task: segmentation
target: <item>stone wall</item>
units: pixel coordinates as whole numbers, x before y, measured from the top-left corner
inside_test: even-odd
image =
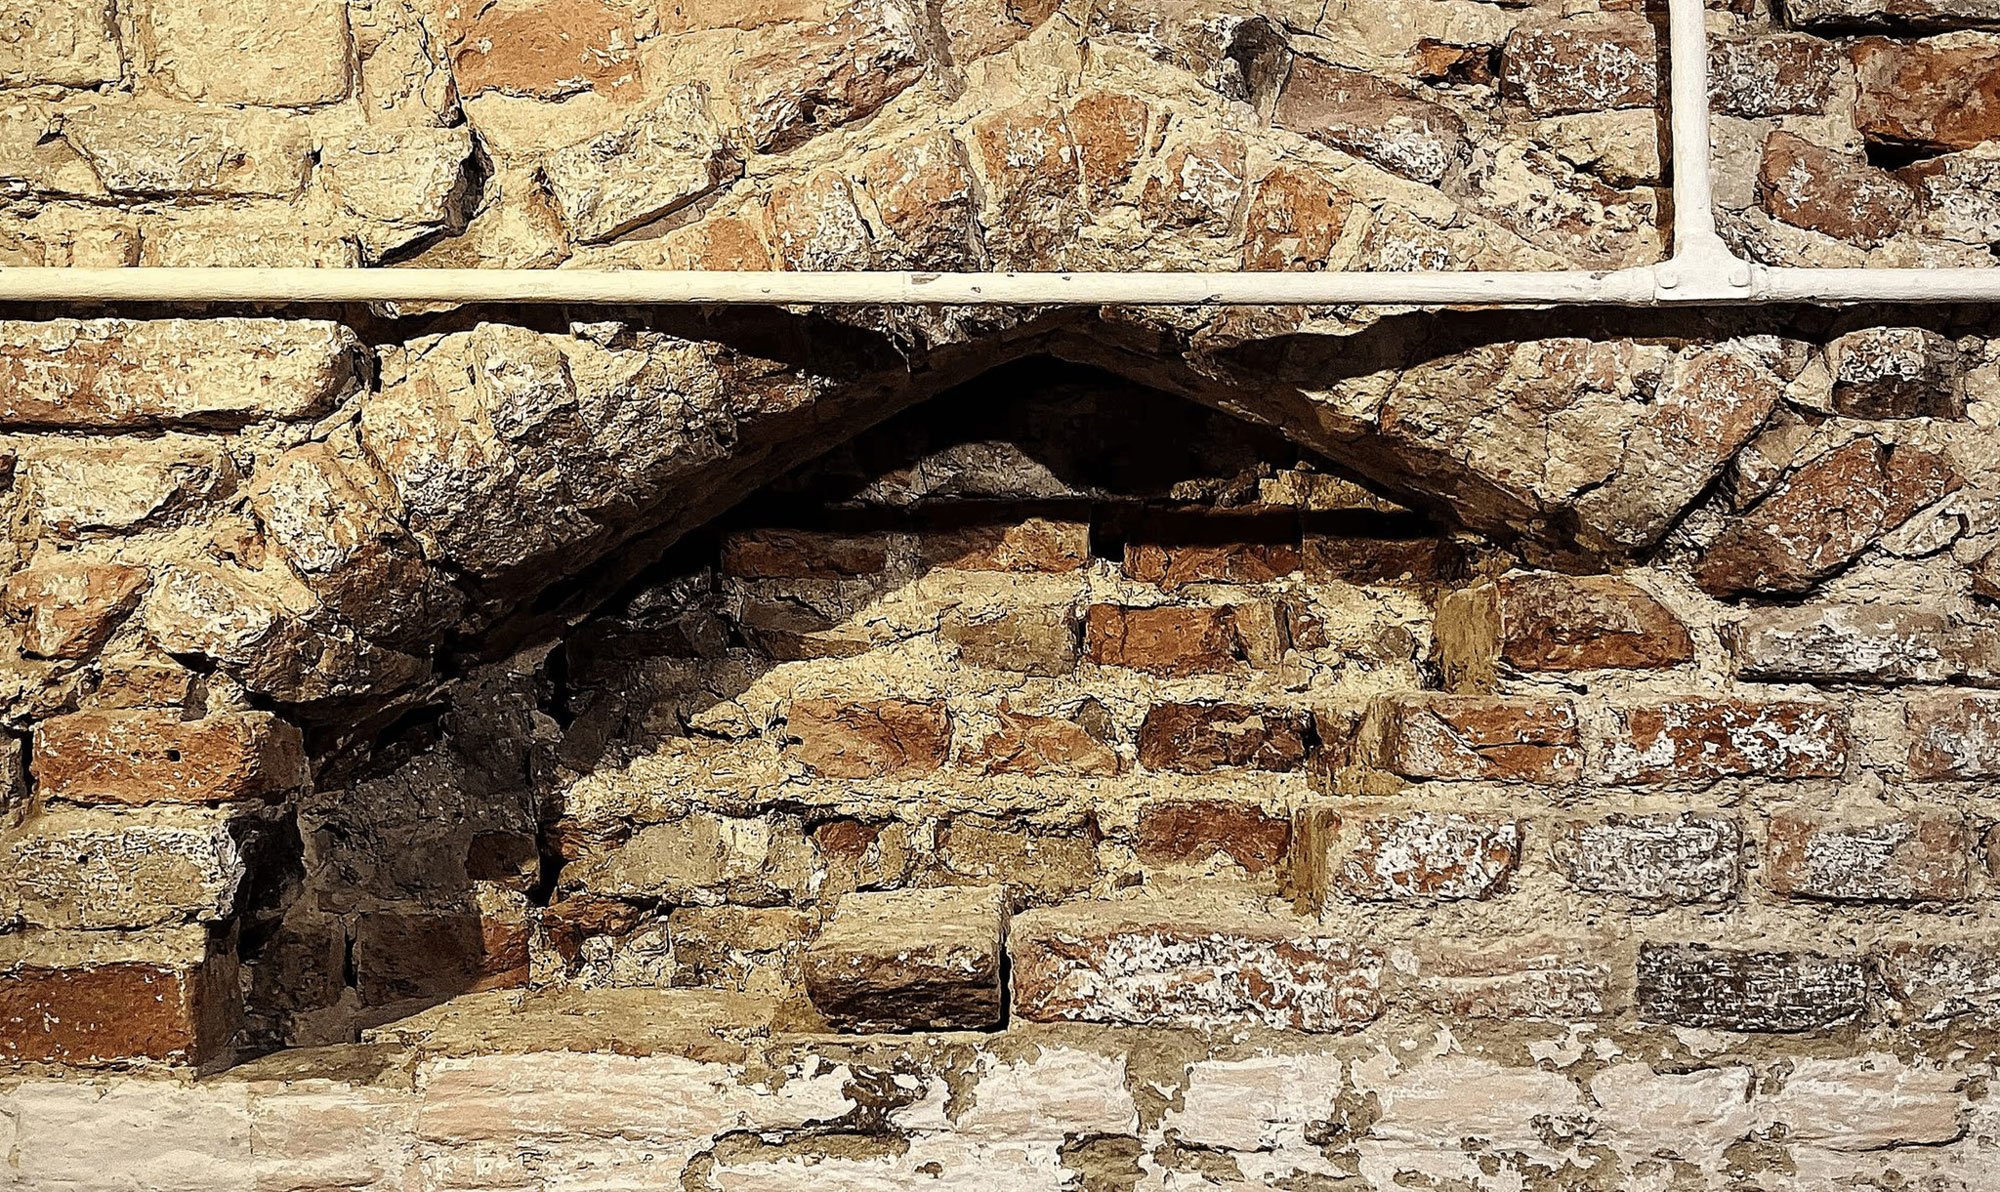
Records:
[[[1995,320],[1988,309],[1609,311],[300,308],[70,309],[0,310],[0,1188],[322,1190],[1008,1186],[1063,1188],[1986,1188],[2000,1182],[1986,1088],[1996,1065],[2000,602]],[[751,268],[1569,268],[1654,261],[1672,232],[1661,169],[1661,12],[1625,5],[770,4],[81,3],[0,4],[0,266],[242,263]],[[1772,264],[1990,264],[2000,16],[1975,3],[1814,2],[1711,10],[1721,227],[1741,253]]]

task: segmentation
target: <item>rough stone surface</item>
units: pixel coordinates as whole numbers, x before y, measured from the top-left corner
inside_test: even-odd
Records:
[[[1766,209],[1781,221],[1872,248],[1909,217],[1916,201],[1910,185],[1892,174],[1868,165],[1862,158],[1829,151],[1795,135],[1779,131],[1766,140],[1758,177]]]
[[[1776,779],[1833,778],[1842,775],[1848,762],[1848,717],[1840,706],[1831,702],[1757,701],[1739,699],[1691,700],[1643,704],[1620,710],[1604,754],[1605,776],[1618,783],[1662,783],[1695,782],[1740,776]]]

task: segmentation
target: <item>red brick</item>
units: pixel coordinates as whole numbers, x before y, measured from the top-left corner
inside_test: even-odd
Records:
[[[1497,664],[1522,672],[1566,672],[1592,669],[1669,667],[1692,661],[1695,653],[1687,627],[1654,597],[1631,582],[1608,576],[1575,577],[1555,574],[1520,574],[1453,593],[1440,604],[1436,627],[1439,660],[1450,683],[1484,686],[1495,680]]]
[[[142,568],[60,554],[37,561],[6,579],[4,597],[9,615],[23,622],[21,648],[32,657],[78,659],[92,656],[133,609],[149,583],[149,574]]]
[[[1959,694],[1940,694],[1917,699],[1905,706],[1905,723],[1911,739],[1908,757],[1908,775],[1922,781],[2000,779],[2000,696],[1978,696]]]
[[[1692,698],[1632,706],[1618,711],[1606,745],[1605,778],[1618,783],[1700,782],[1732,777],[1788,779],[1841,777],[1847,765],[1847,713],[1840,705],[1816,701],[1759,701],[1736,698]]]
[[[265,712],[221,712],[202,719],[185,720],[169,709],[106,712],[88,711],[52,718],[36,726],[33,749],[36,790],[45,798],[100,804],[213,803],[277,797],[303,785],[309,777],[299,729]]]
[[[1438,537],[1412,538],[1388,538],[1310,535],[1303,540],[1304,572],[1308,579],[1361,585],[1428,584],[1447,582],[1462,575],[1466,566],[1463,553],[1453,541]]]
[[[1112,749],[1069,718],[1025,714],[1002,710],[997,715],[1001,726],[959,760],[985,774],[1111,776],[1121,772],[1121,760]]]
[[[1854,119],[1857,127],[1869,142],[1919,150],[1942,151],[1971,148],[2000,136],[2000,49],[1989,44],[1954,47],[1866,38],[1851,49],[1859,90]]]
[[[1497,780],[1558,783],[1577,779],[1583,758],[1574,706],[1564,700],[1422,693],[1384,697],[1373,703],[1364,736],[1374,741],[1373,760],[1377,766],[1405,777],[1421,779]]]
[[[1085,1022],[1205,1029],[1245,1025],[1314,1032],[1353,1030],[1379,1015],[1382,960],[1376,951],[1324,933],[1309,919],[1233,907],[1147,903],[1083,903],[1017,915],[1008,935],[1014,1010],[1017,1017],[1034,1022]]]
[[[1220,606],[1135,608],[1097,603],[1087,609],[1085,623],[1085,650],[1089,660],[1100,665],[1124,667],[1159,675],[1176,677],[1240,669],[1246,650],[1237,630],[1232,607]]]
[[[1800,897],[1872,901],[1955,900],[1967,896],[1971,834],[1959,817],[1930,815],[1869,822],[1851,822],[1819,815],[1778,812],[1770,820],[1763,864],[1765,882],[1776,892]]]
[[[1270,870],[1284,859],[1292,839],[1290,818],[1273,815],[1253,805],[1215,800],[1150,802],[1140,812],[1136,841],[1136,856],[1145,865],[1200,865],[1221,853],[1253,875]]]
[[[1320,807],[1301,816],[1295,880],[1300,892],[1322,906],[1342,898],[1367,901],[1484,899],[1500,893],[1518,864],[1522,839],[1521,824],[1505,816],[1424,810],[1344,815]]]
[[[1128,578],[1159,585],[1170,590],[1205,582],[1244,584],[1269,582],[1298,572],[1303,564],[1300,548],[1295,544],[1250,542],[1174,544],[1155,542],[1134,542],[1125,547],[1123,570]]]
[[[1254,708],[1236,704],[1154,704],[1140,727],[1138,746],[1139,763],[1148,770],[1200,773],[1227,767],[1244,767],[1271,772],[1300,769],[1306,758],[1311,717],[1303,711]]]
[[[1734,898],[1741,886],[1743,844],[1741,827],[1732,818],[1692,813],[1614,814],[1599,820],[1568,822],[1560,827],[1552,846],[1552,860],[1570,886],[1589,893],[1671,902],[1717,902]]]
[[[1053,573],[1081,569],[1090,557],[1088,524],[1037,518],[1003,526],[983,526],[927,536],[920,545],[921,562],[927,567],[962,570]]]
[[[833,578],[873,575],[883,572],[888,564],[888,538],[884,535],[849,535],[790,530],[758,530],[730,534],[723,545],[722,566],[726,574],[750,578]]]
[[[1475,945],[1425,942],[1406,952],[1392,953],[1388,993],[1391,999],[1406,1002],[1431,1013],[1455,1018],[1579,1020],[1604,1016],[1609,1005],[1612,974],[1606,959],[1611,950],[1607,940],[1582,941],[1532,937]]]
[[[19,965],[0,973],[0,1060],[95,1065],[142,1059],[197,1066],[226,1053],[234,1028],[238,995],[234,958],[217,957],[189,966],[142,962],[109,962],[66,967]]]
[[[1594,14],[1515,29],[1501,51],[1501,92],[1537,116],[1655,106],[1659,99],[1658,47],[1655,32],[1643,15],[1636,13]]]
[[[1890,172],[1874,167],[1861,157],[1824,148],[1787,131],[1773,132],[1764,145],[1758,178],[1764,208],[1778,219],[1852,243],[1873,247],[1900,229],[1916,205],[1916,192],[1908,183]]]
[[[800,742],[796,757],[815,772],[829,778],[911,777],[935,771],[944,764],[950,746],[951,724],[946,708],[940,701],[807,699],[793,702],[788,722],[790,734]]]
[[[1724,531],[1701,560],[1695,576],[1702,587],[1716,595],[1797,593],[1850,564],[1863,552],[1918,511],[1959,488],[1962,481],[1945,456],[1913,447],[1886,447],[1870,439],[1861,439],[1814,459],[1793,473],[1778,489]]]

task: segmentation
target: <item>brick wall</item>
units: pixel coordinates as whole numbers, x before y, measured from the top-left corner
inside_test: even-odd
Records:
[[[65,306],[0,313],[0,1188],[328,1189],[963,1187],[1986,1188],[2000,1183],[1988,1097],[2000,972],[1990,790],[2000,769],[1993,313],[1979,308],[1674,312],[1281,310],[128,309]],[[1673,230],[1662,190],[1659,14],[1624,4],[847,4],[403,3],[0,2],[0,263],[811,268],[1598,268],[1655,260]],[[1991,265],[1995,231],[1994,16],[1970,3],[1819,0],[1712,7],[1718,222],[1734,247],[1767,264]]]

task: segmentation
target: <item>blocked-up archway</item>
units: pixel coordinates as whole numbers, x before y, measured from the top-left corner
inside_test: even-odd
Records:
[[[1523,340],[1521,316],[1450,314],[1188,336],[1113,312],[991,324],[944,342],[811,320],[655,321],[606,315],[556,327],[446,314],[432,327],[203,321],[23,325],[21,332],[261,369],[296,420],[171,405],[149,380],[47,364],[16,379],[70,414],[103,407],[111,434],[18,436],[14,501],[32,536],[11,588],[80,595],[16,603],[31,793],[9,833],[7,1046],[30,1063],[241,1063],[196,1095],[229,1097],[276,1073],[326,1075],[299,1044],[421,1071],[414,1087],[355,1093],[390,1117],[434,1104],[413,1138],[434,1173],[487,1150],[505,1172],[641,1171],[660,1154],[714,1184],[811,1167],[920,1176],[1013,1155],[1027,1170],[1330,1173],[1356,1161],[1450,1174],[1422,1106],[1477,1086],[1508,1106],[1478,1158],[1519,1172],[1576,1163],[1686,1081],[1714,1081],[1724,1105],[1698,1169],[1759,1130],[1822,1112],[1750,1083],[1769,1040],[1804,1034],[1843,1083],[1885,1071],[1918,1114],[1941,1102],[1947,1070],[1868,1059],[1868,1046],[1976,1037],[1981,782],[1990,662],[1977,486],[1980,347],[1933,330],[1660,323]],[[617,1080],[749,1089],[712,1123],[589,1122],[517,1107],[490,1136],[448,1117],[493,1090],[511,1105]],[[1685,1078],[1620,1058],[1645,1047],[1675,1047]],[[1653,1143],[1610,1143],[1607,1172],[1643,1164]],[[1214,1115],[1261,1088],[1258,1125]],[[1919,1116],[1897,1138],[1943,1133]]]

